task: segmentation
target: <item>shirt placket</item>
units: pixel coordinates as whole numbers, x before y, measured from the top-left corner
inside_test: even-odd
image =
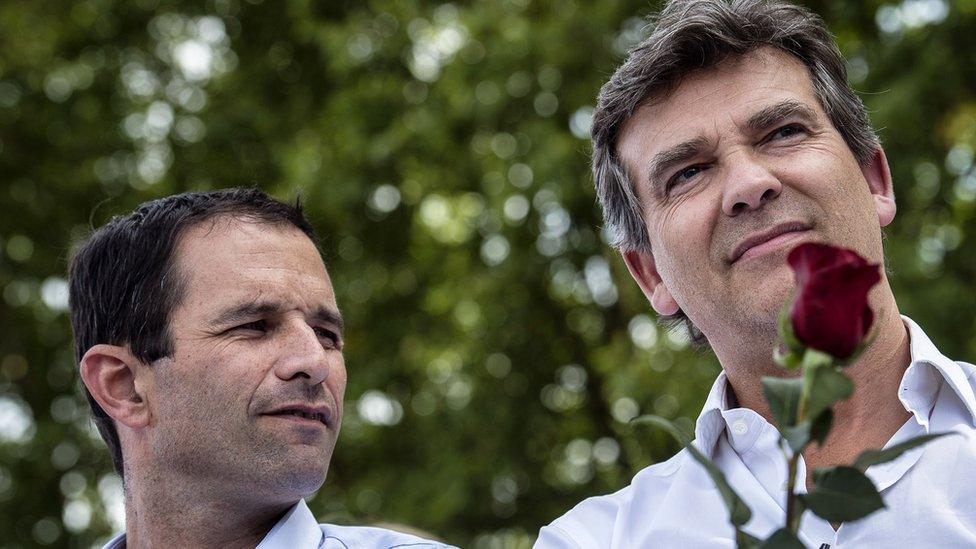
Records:
[[[755,411],[739,408],[722,412],[729,444],[747,471],[753,481],[762,488],[765,494],[785,517],[786,488],[787,470],[782,453],[778,446],[779,432]],[[819,547],[836,548],[838,532],[830,524],[811,513],[805,513],[801,522],[799,536],[808,547]],[[801,456],[799,462],[796,485],[801,493],[805,493],[806,466]]]

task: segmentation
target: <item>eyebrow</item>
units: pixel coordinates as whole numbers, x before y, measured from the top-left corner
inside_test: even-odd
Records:
[[[284,303],[273,301],[253,301],[233,306],[219,313],[210,324],[215,327],[229,325],[252,320],[257,317],[273,316],[282,314],[289,309]],[[335,325],[341,334],[344,324],[343,319],[339,311],[330,306],[323,305],[315,308],[310,316],[315,321]]]
[[[658,183],[663,176],[671,167],[684,162],[699,155],[709,144],[709,140],[700,136],[695,138],[687,140],[654,155],[650,164],[649,179],[653,187],[657,188],[661,187]]]
[[[786,119],[796,117],[802,118],[808,121],[814,121],[817,117],[815,111],[807,105],[801,102],[794,100],[787,100],[764,108],[749,117],[746,123],[746,127],[755,132],[763,130],[781,122]]]

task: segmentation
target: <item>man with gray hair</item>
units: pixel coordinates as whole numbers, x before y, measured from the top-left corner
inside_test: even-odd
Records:
[[[779,1],[673,0],[664,7],[650,36],[636,47],[601,90],[592,126],[594,180],[607,224],[629,270],[654,309],[667,320],[686,323],[695,338],[711,347],[724,369],[713,386],[695,427],[695,447],[715,462],[753,511],[744,531],[762,539],[785,524],[787,469],[760,378],[784,375],[771,354],[778,341],[777,317],[796,289],[785,255],[798,243],[817,242],[849,247],[875,264],[884,264],[881,229],[894,219],[896,208],[887,160],[862,103],[848,86],[844,61],[821,19],[803,8]],[[901,315],[885,273],[868,297],[876,316],[876,338],[847,370],[855,385],[854,394],[835,408],[834,428],[822,445],[809,446],[799,461],[798,486],[808,483],[814,468],[851,462],[862,450],[894,445],[920,434],[955,430],[965,435],[943,438],[867,471],[888,507],[850,524],[831,524],[811,514],[803,515],[798,536],[810,547],[955,547],[976,545],[976,495],[969,488],[976,480],[976,366],[943,357],[917,324]],[[733,547],[735,535],[722,499],[705,470],[684,450],[670,460],[646,468],[618,493],[588,499],[540,531],[537,548]]]

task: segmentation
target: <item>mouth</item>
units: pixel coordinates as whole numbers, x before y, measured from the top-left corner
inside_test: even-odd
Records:
[[[322,425],[328,427],[332,427],[332,421],[331,412],[325,408],[298,406],[293,407],[287,407],[263,414],[264,416],[277,417],[283,419],[297,422],[302,424],[315,425]]]
[[[729,257],[729,263],[733,264],[741,260],[745,260],[766,254],[801,239],[809,230],[809,226],[800,222],[789,222],[779,224],[768,230],[751,234],[735,246]]]

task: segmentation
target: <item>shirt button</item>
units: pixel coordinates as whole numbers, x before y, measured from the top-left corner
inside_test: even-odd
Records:
[[[742,436],[748,432],[748,426],[745,421],[739,420],[733,422],[731,426],[732,432],[736,435]]]

